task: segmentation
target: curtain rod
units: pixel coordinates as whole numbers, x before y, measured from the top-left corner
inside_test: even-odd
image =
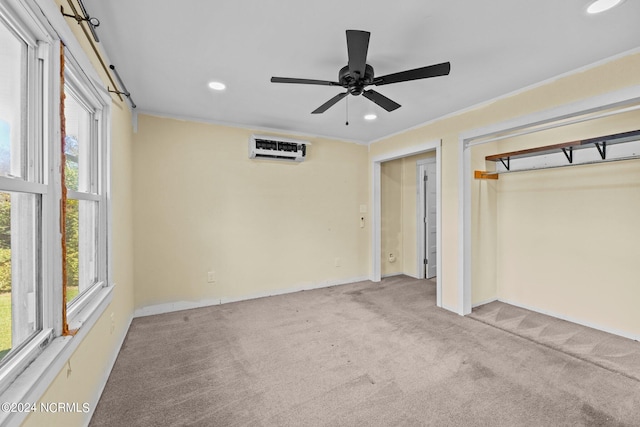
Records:
[[[129,100],[131,104],[132,108],[136,109],[136,105],[131,97],[130,92],[128,91],[114,65],[110,65],[109,67],[113,72],[120,85],[123,89],[123,91],[119,91],[115,90],[114,91],[110,90],[109,91],[113,93],[121,94],[127,97]]]
[[[107,88],[110,93],[115,93],[121,101],[123,100],[122,95],[127,97],[133,109],[137,107],[132,98],[129,91],[126,88],[121,78],[113,65],[107,67],[95,43],[100,42],[94,28],[99,26],[100,22],[97,18],[89,16],[81,0],[77,0],[78,3],[82,11],[82,15],[79,14],[72,1],[73,0],[67,0],[73,14],[66,14],[62,5],[60,8],[63,16],[75,19],[80,26],[93,50],[103,69],[114,88],[114,90]],[[112,76],[110,70],[112,70],[115,75],[123,90],[119,90],[117,85]],[[83,21],[87,22],[93,36],[93,41],[87,30],[82,24]]]

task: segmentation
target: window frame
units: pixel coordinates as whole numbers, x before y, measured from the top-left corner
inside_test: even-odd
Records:
[[[28,141],[36,145],[29,166],[35,183],[0,176],[0,191],[36,192],[41,195],[41,256],[39,264],[41,330],[1,367],[0,374],[0,400],[7,402],[37,402],[51,384],[113,299],[111,240],[110,160],[111,96],[80,44],[60,13],[58,6],[50,0],[5,0],[0,5],[0,19],[33,48],[33,55],[40,72],[30,71],[26,77],[30,85],[39,83],[39,92],[28,91],[29,121],[26,129]],[[101,162],[98,166],[100,197],[99,209],[100,223],[99,229],[101,269],[99,273],[103,280],[99,286],[93,286],[67,314],[67,321],[77,332],[74,336],[64,335],[62,280],[62,251],[60,225],[60,202],[62,198],[61,163],[61,125],[60,108],[61,84],[60,40],[64,40],[67,53],[65,60],[74,69],[83,86],[102,107],[99,115],[102,126],[99,133]],[[0,423],[21,423],[29,413],[0,412]]]
[[[97,224],[96,237],[98,242],[96,258],[97,270],[97,281],[76,298],[67,304],[67,319],[70,329],[75,329],[80,326],[78,315],[88,304],[101,287],[108,286],[109,280],[107,264],[107,245],[108,225],[107,192],[110,166],[108,157],[109,133],[107,123],[110,123],[110,98],[108,104],[90,79],[84,74],[82,69],[69,50],[65,48],[65,64],[64,69],[65,83],[75,95],[79,98],[81,103],[92,109],[90,120],[94,121],[91,126],[91,135],[89,160],[91,169],[90,173],[91,177],[88,191],[79,191],[67,189],[67,198],[80,201],[88,201],[97,202]]]
[[[43,115],[40,106],[49,100],[45,92],[45,77],[47,65],[46,50],[51,41],[31,22],[25,22],[23,13],[15,8],[15,2],[11,1],[0,9],[0,25],[6,25],[14,35],[26,45],[24,65],[26,73],[25,80],[25,91],[22,95],[22,108],[24,117],[21,118],[21,138],[24,142],[23,155],[27,166],[22,168],[21,177],[0,177],[0,191],[22,194],[33,194],[39,196],[40,215],[37,221],[40,225],[36,243],[38,256],[35,262],[36,276],[39,283],[34,284],[38,292],[36,296],[37,317],[39,317],[39,325],[30,338],[12,349],[7,360],[3,360],[0,369],[0,391],[7,387],[42,351],[43,347],[50,341],[54,333],[51,318],[51,312],[45,309],[44,277],[47,277],[44,265],[45,220],[50,213],[46,206],[51,195],[50,186],[46,184],[43,168],[46,144],[42,124]],[[18,283],[11,286],[19,287]]]

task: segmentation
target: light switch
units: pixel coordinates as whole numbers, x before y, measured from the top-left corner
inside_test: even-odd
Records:
[[[361,204],[359,208],[360,213],[366,213],[367,211],[367,205],[365,204]]]
[[[360,219],[360,228],[364,228],[365,226],[365,220],[364,216],[361,216]]]

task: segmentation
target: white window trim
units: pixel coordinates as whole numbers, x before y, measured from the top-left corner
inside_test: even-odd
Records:
[[[0,11],[15,33],[25,41],[28,46],[27,56],[30,66],[25,77],[28,83],[27,113],[30,117],[39,116],[41,109],[37,107],[39,102],[50,102],[49,94],[45,93],[45,74],[49,74],[46,69],[47,61],[43,68],[40,61],[46,59],[48,51],[54,43],[50,36],[43,29],[39,22],[34,21],[27,7],[15,0],[10,0],[0,6]],[[19,346],[20,350],[5,361],[0,374],[0,392],[19,376],[20,372],[42,352],[41,345],[49,340],[55,327],[46,303],[41,305],[41,329],[36,331],[33,337]],[[1,191],[11,191],[41,195],[41,228],[38,245],[46,240],[44,222],[52,208],[45,206],[52,197],[51,187],[44,183],[44,177],[39,173],[33,173],[34,165],[29,165],[29,170],[24,179],[16,178],[0,177]],[[29,125],[24,127],[27,148],[31,153],[29,160],[36,164],[41,164],[45,153],[37,148],[46,144],[43,138],[43,130],[35,120],[30,120]],[[43,260],[38,267],[41,271],[43,282],[47,282],[47,272]],[[38,303],[45,301],[45,292],[41,293]],[[42,283],[42,288],[48,287],[46,283]]]
[[[48,167],[44,172],[43,184],[26,183],[3,177],[3,184],[20,191],[34,192],[42,195],[42,214],[43,253],[55,254],[43,258],[42,266],[43,286],[42,294],[43,306],[43,330],[25,345],[33,347],[38,356],[21,352],[8,362],[19,364],[29,364],[0,394],[0,402],[38,402],[113,299],[111,243],[110,176],[110,118],[111,98],[102,81],[62,16],[55,2],[48,0],[7,0],[0,3],[0,12],[9,17],[14,25],[31,30],[37,37],[17,31],[28,41],[38,45],[38,58],[45,60],[42,96],[46,111],[42,119],[42,129],[28,129],[44,135],[42,161],[49,158]],[[59,225],[60,221],[59,202],[61,194],[61,181],[59,171],[61,157],[58,149],[61,136],[59,109],[60,82],[58,61],[60,44],[61,39],[92,88],[92,92],[100,99],[104,107],[101,116],[103,132],[100,136],[103,161],[100,170],[106,166],[106,171],[101,178],[103,203],[100,214],[106,217],[106,226],[101,229],[106,243],[106,271],[102,275],[106,280],[93,288],[83,299],[83,303],[75,307],[68,318],[71,327],[79,328],[76,336],[60,336],[62,329],[61,309],[62,305],[62,291],[55,288],[62,275]],[[0,425],[19,424],[27,417],[28,413],[6,413],[0,411]]]
[[[108,126],[110,117],[110,99],[106,100],[101,96],[101,92],[94,86],[90,78],[81,67],[71,51],[67,47],[65,58],[65,85],[78,97],[77,101],[93,112],[93,119],[97,128],[96,141],[91,141],[92,145],[91,149],[96,149],[95,155],[90,155],[89,159],[95,169],[95,174],[91,179],[90,188],[86,191],[67,190],[67,199],[91,201],[98,202],[98,222],[97,227],[98,251],[96,255],[98,267],[97,275],[98,281],[67,305],[67,322],[71,330],[76,329],[80,322],[76,317],[91,300],[96,292],[96,288],[107,286],[109,282],[108,255],[104,250],[105,246],[111,243],[107,241],[108,229],[109,210],[107,206],[110,160],[107,155],[110,151]]]

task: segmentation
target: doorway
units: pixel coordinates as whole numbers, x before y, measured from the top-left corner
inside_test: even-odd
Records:
[[[441,270],[442,263],[441,238],[441,198],[439,189],[441,176],[441,140],[434,140],[418,145],[404,148],[371,157],[372,184],[371,203],[372,207],[371,220],[371,250],[370,254],[371,266],[370,280],[378,283],[381,279],[381,180],[381,163],[388,161],[431,151],[435,151],[436,173],[436,262],[436,275],[438,279],[436,283],[436,305],[442,308],[442,282],[443,278]]]

